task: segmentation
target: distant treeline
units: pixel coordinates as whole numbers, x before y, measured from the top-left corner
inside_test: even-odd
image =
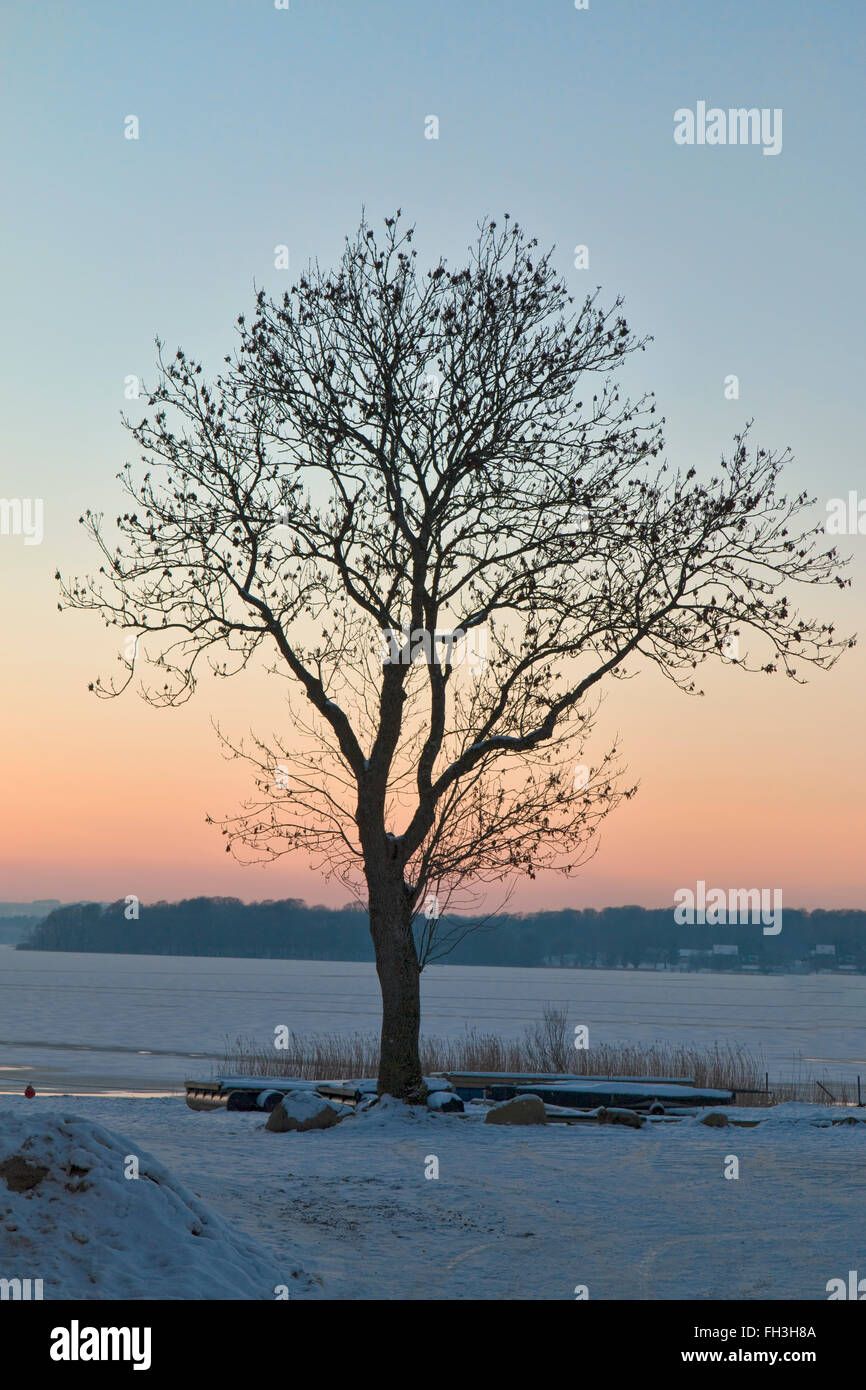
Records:
[[[775,936],[763,935],[761,924],[677,925],[672,909],[629,907],[569,909],[528,914],[505,914],[476,923],[469,917],[442,917],[440,935],[466,933],[444,960],[454,965],[547,966],[626,968],[648,965],[684,968],[799,970],[846,968],[866,972],[866,911],[784,909],[782,932]],[[32,928],[17,949],[194,956],[373,961],[366,912],[354,906],[334,910],[293,899],[246,904],[234,898],[195,898],[176,903],[141,904],[138,918],[127,919],[124,900],[111,905],[87,903],[62,906]],[[718,945],[738,947],[738,954],[713,952]]]
[[[47,899],[21,903],[13,902],[0,902],[0,944],[10,945],[18,943],[37,922],[43,919],[53,910],[62,905],[58,899]]]
[[[34,925],[34,915],[14,914],[16,915],[0,915],[0,944],[13,944],[20,941]]]

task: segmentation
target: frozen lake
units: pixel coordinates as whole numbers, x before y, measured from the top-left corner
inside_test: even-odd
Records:
[[[187,1075],[210,1075],[226,1040],[245,1035],[269,1046],[279,1024],[302,1033],[379,1029],[378,985],[373,965],[338,962],[24,952],[0,946],[0,1093],[19,1092],[29,1079],[39,1091],[163,1093],[177,1089]],[[820,1078],[866,1074],[866,976],[757,976],[621,971],[431,966],[422,975],[424,1032],[457,1036],[468,1026],[512,1037],[540,1018],[546,1003],[566,1008],[570,1024],[588,1024],[591,1043],[664,1040],[697,1044],[734,1043],[761,1055],[773,1080],[789,1077],[798,1057]]]

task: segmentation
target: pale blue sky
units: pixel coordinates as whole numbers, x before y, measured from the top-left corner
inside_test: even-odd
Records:
[[[764,442],[795,445],[805,479],[842,489],[861,477],[863,138],[862,80],[866,10],[860,2],[594,0],[584,13],[567,0],[410,3],[294,0],[286,13],[264,0],[94,0],[82,7],[48,1],[7,7],[2,19],[4,163],[4,487],[8,496],[40,489],[48,503],[47,532],[67,551],[62,500],[77,507],[106,482],[125,446],[116,421],[126,374],[149,372],[155,332],[217,362],[231,341],[235,315],[249,306],[253,279],[279,289],[288,277],[273,271],[273,246],[286,242],[296,271],[311,254],[331,261],[364,202],[376,220],[399,204],[418,224],[421,253],[460,255],[479,215],[509,210],[545,243],[554,241],[577,292],[601,282],[608,297],[622,290],[634,328],[655,334],[655,346],[636,365],[635,383],[657,390],[672,446],[713,459],[740,419],[754,413]],[[678,148],[672,140],[673,111],[702,99],[717,105],[783,108],[783,154],[769,159],[758,148]],[[724,401],[721,380],[730,371],[741,376],[740,402]],[[590,271],[574,271],[571,252],[577,242],[590,246]],[[133,112],[141,121],[140,141],[123,139],[123,118]],[[440,118],[439,142],[424,140],[424,116]]]

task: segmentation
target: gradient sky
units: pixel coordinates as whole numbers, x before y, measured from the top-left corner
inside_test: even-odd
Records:
[[[0,899],[140,897],[144,902],[208,892],[341,903],[347,895],[296,861],[256,870],[235,866],[203,815],[232,811],[249,787],[246,771],[221,759],[209,719],[236,733],[277,726],[280,707],[254,676],[202,691],[183,711],[155,711],[133,697],[99,703],[86,684],[114,661],[116,642],[92,615],[57,613],[53,571],[86,572],[92,559],[76,518],[85,507],[118,511],[116,472],[132,451],[119,422],[126,376],[151,377],[155,334],[216,366],[233,344],[235,315],[250,308],[254,282],[279,292],[312,255],[330,264],[365,206],[376,223],[399,206],[417,224],[419,257],[460,257],[480,217],[509,211],[556,254],[578,295],[600,283],[605,300],[623,292],[631,327],[655,341],[628,370],[632,390],[653,389],[667,418],[668,459],[709,472],[746,418],[755,417],[755,443],[794,449],[790,489],[809,488],[823,517],[828,499],[866,488],[863,442],[863,101],[866,13],[860,0],[596,1],[578,12],[570,0],[410,3],[405,0],[293,0],[287,13],[266,0],[88,0],[86,7],[46,1],[5,6],[1,15],[3,167],[0,497],[43,497],[46,535],[39,547],[0,535],[0,592],[5,640],[0,683],[4,779]],[[674,887],[695,883],[782,886],[788,906],[864,906],[864,647],[807,686],[707,667],[705,700],[682,696],[652,671],[615,690],[602,710],[598,744],[616,731],[639,796],[607,822],[599,855],[575,882],[546,878],[515,895],[512,907],[671,902]],[[753,147],[683,148],[673,143],[673,111],[697,103],[783,109],[783,150],[774,158]],[[855,589],[803,595],[848,632],[863,628],[866,536],[843,537]],[[274,245],[290,247],[291,271],[273,270]],[[589,245],[590,270],[573,269],[574,245]],[[723,398],[726,374],[740,376],[740,400]],[[140,140],[124,140],[124,117],[139,117]],[[426,115],[439,116],[439,141],[423,138]]]

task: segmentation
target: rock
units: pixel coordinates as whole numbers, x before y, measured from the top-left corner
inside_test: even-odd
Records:
[[[15,1153],[0,1164],[0,1176],[10,1191],[17,1193],[28,1192],[38,1186],[49,1173],[48,1167],[36,1164],[31,1164],[19,1153]]]
[[[637,1128],[643,1127],[645,1120],[643,1116],[631,1110],[616,1108],[600,1107],[596,1113],[599,1124],[617,1124]]]
[[[465,1108],[462,1100],[452,1092],[445,1090],[434,1090],[427,1095],[427,1104],[428,1108],[436,1111],[450,1113],[463,1113]]]
[[[286,1094],[270,1113],[266,1126],[267,1131],[281,1133],[295,1130],[304,1131],[328,1128],[337,1124],[349,1110],[337,1106],[310,1091],[293,1091]]]
[[[730,1124],[727,1116],[718,1112],[711,1112],[700,1117],[700,1123],[710,1127],[726,1127]]]
[[[489,1124],[512,1125],[524,1125],[545,1124],[547,1120],[543,1101],[536,1095],[523,1095],[493,1106],[487,1111],[484,1123]]]

